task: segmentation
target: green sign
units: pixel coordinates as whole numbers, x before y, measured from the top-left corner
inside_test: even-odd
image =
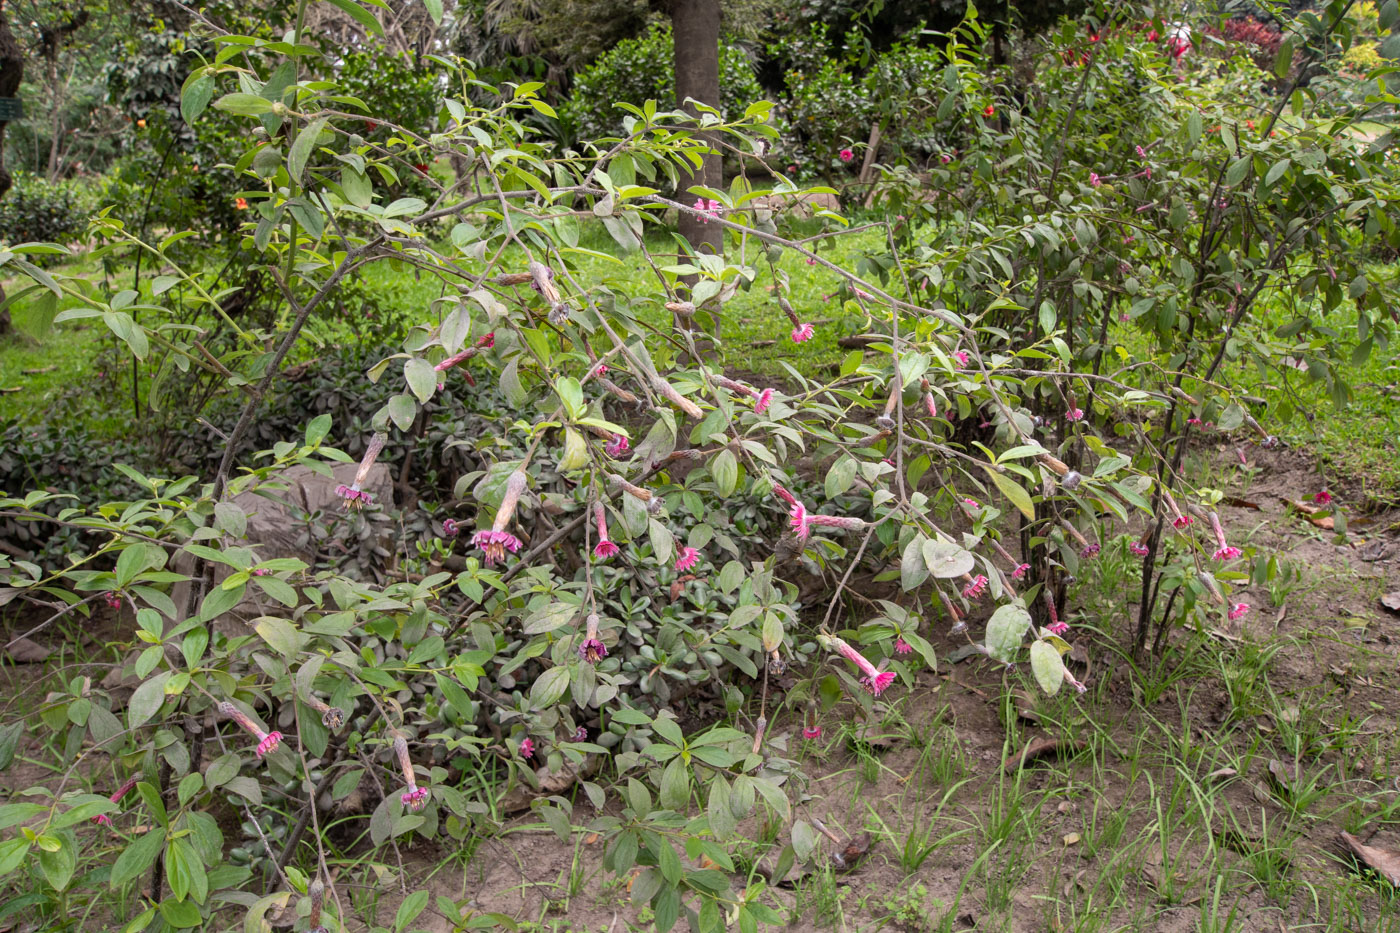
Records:
[[[12,98],[0,97],[0,122],[10,122],[22,119],[24,115],[22,103],[19,98]]]

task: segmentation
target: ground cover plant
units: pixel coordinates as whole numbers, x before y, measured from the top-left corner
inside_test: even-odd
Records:
[[[234,33],[206,21],[177,99],[183,125],[214,121],[231,180],[218,230],[178,229],[99,207],[86,259],[59,243],[10,243],[0,255],[10,300],[25,322],[110,333],[138,364],[131,418],[167,413],[166,428],[70,461],[62,434],[16,423],[3,456],[7,649],[49,638],[60,647],[39,683],[11,668],[0,755],[12,789],[0,812],[0,922],[125,929],[741,928],[795,924],[914,929],[1252,929],[1282,919],[1320,930],[1393,927],[1390,769],[1397,749],[1384,571],[1338,569],[1340,546],[1378,568],[1393,560],[1385,526],[1278,441],[1300,407],[1287,379],[1304,372],[1339,405],[1353,400],[1357,365],[1384,367],[1395,327],[1393,276],[1367,252],[1397,245],[1389,136],[1368,130],[1393,102],[1384,58],[1357,88],[1329,81],[1356,36],[1349,2],[1337,1],[1229,43],[1157,9],[1115,5],[1027,42],[1036,83],[1018,94],[976,10],[918,56],[938,62],[923,98],[948,135],[936,164],[877,164],[849,213],[769,159],[783,123],[764,101],[740,111],[622,104],[621,133],[565,148],[550,134],[543,82],[487,84],[467,61],[428,53],[441,78],[431,108],[378,108],[355,93],[322,40],[337,27],[301,3],[285,34]],[[698,252],[671,231],[679,216],[723,233],[723,253]],[[730,167],[723,188],[691,183],[713,149]],[[1338,607],[1280,628],[1324,584]],[[375,42],[386,26],[370,8],[335,2]],[[1398,11],[1386,3],[1371,28],[1388,32]],[[233,253],[211,263],[203,236]]]

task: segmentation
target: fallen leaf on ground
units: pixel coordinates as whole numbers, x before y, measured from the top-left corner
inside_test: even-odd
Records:
[[[51,654],[50,649],[46,648],[27,638],[19,638],[11,645],[7,653],[12,660],[17,663],[38,663],[43,661]]]
[[[1277,759],[1271,759],[1268,764],[1268,772],[1277,785],[1286,792],[1291,792],[1297,780],[1296,768]]]
[[[1224,780],[1230,778],[1235,777],[1239,774],[1236,769],[1228,767],[1223,767],[1208,774],[1206,778],[1209,781],[1215,781]]]
[[[1063,835],[1063,844],[1068,847],[1078,844],[1081,840],[1080,834],[1074,832]]]
[[[1394,612],[1400,612],[1400,591],[1397,591],[1381,595],[1380,602],[1386,608]]]
[[[1236,507],[1249,509],[1257,511],[1261,511],[1261,506],[1257,503],[1235,496],[1226,496],[1223,501],[1228,505]]]
[[[1066,753],[1076,752],[1085,747],[1084,742],[1070,741],[1051,738],[1042,738],[1030,742],[1022,752],[1011,754],[1002,765],[1007,772],[1013,772],[1024,767],[1033,761]]]
[[[1359,861],[1380,875],[1393,885],[1400,886],[1400,855],[1392,851],[1364,844],[1350,833],[1343,831],[1341,837],[1346,846]]]

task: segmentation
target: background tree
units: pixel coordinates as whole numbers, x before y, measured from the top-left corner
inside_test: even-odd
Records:
[[[24,72],[24,57],[9,24],[3,0],[0,0],[0,97],[15,97],[23,80]],[[12,187],[12,178],[5,165],[4,154],[4,143],[7,121],[0,117],[0,199]],[[0,333],[8,331],[10,322],[9,310],[0,311]],[[5,292],[0,284],[0,303],[4,302]]]

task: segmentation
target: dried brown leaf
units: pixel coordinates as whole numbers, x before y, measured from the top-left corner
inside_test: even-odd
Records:
[[[1357,860],[1373,870],[1393,885],[1400,886],[1400,853],[1364,844],[1350,833],[1342,831],[1341,839]]]
[[[51,652],[49,648],[44,647],[27,638],[19,638],[11,645],[8,652],[9,657],[16,663],[39,663],[45,660]]]
[[[1008,772],[1013,772],[1039,759],[1058,756],[1062,754],[1076,752],[1085,747],[1083,742],[1062,740],[1051,738],[1042,738],[1030,742],[1022,752],[1009,756],[1002,767]]]

